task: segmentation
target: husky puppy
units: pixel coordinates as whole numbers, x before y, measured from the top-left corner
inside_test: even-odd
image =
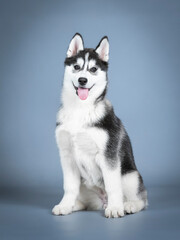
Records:
[[[143,209],[147,206],[147,193],[142,178],[137,169],[135,164],[130,140],[126,131],[121,121],[115,114],[111,103],[106,99],[107,83],[108,83],[107,74],[109,54],[109,44],[107,36],[102,38],[96,49],[84,48],[83,40],[81,35],[76,33],[70,42],[65,61],[65,69],[62,93],[62,106],[57,115],[56,139],[59,150],[64,180],[64,195],[60,203],[53,208],[52,212],[56,215],[66,215],[76,211],[85,209],[96,210],[105,209],[105,216],[109,218],[115,218],[124,216],[124,214],[136,213]]]

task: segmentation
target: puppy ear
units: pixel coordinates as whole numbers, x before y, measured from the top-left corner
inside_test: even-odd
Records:
[[[98,54],[100,59],[106,62],[108,62],[109,58],[109,44],[108,37],[106,36],[102,38],[95,50]]]
[[[79,51],[84,49],[82,36],[78,33],[76,33],[73,37],[69,45],[69,47],[67,53],[67,57],[71,57],[77,54]]]

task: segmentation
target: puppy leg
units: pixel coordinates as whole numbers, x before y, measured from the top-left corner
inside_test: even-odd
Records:
[[[72,212],[79,192],[80,184],[80,175],[76,165],[75,164],[73,160],[73,156],[71,140],[70,135],[68,132],[64,131],[60,131],[56,133],[56,137],[58,145],[60,149],[60,155],[63,172],[64,180],[64,195],[60,203],[53,208],[52,212],[56,215],[66,215]]]
[[[123,198],[122,187],[120,171],[120,165],[119,167],[120,161],[117,161],[117,166],[114,168],[110,168],[112,167],[107,164],[107,158],[106,160],[104,156],[99,156],[101,155],[97,156],[98,160],[103,176],[103,178],[105,186],[105,190],[107,194],[108,202],[107,207],[105,210],[105,216],[109,218],[112,217],[114,217],[115,218],[124,216],[124,211]]]

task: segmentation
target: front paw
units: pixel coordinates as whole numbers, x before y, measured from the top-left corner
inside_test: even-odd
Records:
[[[55,215],[67,215],[71,213],[72,213],[72,207],[66,206],[64,206],[60,204],[57,205],[56,204],[52,210],[52,213]]]
[[[116,207],[112,207],[108,206],[105,210],[105,217],[110,218],[114,218],[123,217],[124,215],[124,208],[120,206]]]

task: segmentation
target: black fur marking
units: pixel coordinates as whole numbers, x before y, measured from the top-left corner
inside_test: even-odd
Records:
[[[81,183],[84,184],[85,183],[85,179],[81,176]]]
[[[102,185],[104,185],[104,181],[102,177],[101,176],[98,180],[98,184],[101,186]]]
[[[56,122],[56,127],[60,126],[62,124],[60,122]]]
[[[94,127],[103,128],[106,132],[107,130],[109,138],[108,140],[106,148],[105,155],[111,167],[115,167],[117,163],[118,155],[119,138],[120,134],[121,124],[122,126],[120,119],[119,119],[115,116],[114,111],[112,107],[107,107],[106,114],[99,122],[95,123]]]
[[[134,160],[134,158],[131,143],[129,137],[126,132],[123,125],[122,126],[121,120],[117,117],[116,116],[112,107],[106,107],[106,115],[98,122],[94,124],[95,127],[102,128],[106,131],[108,132],[109,139],[108,140],[105,153],[106,158],[108,162],[111,167],[115,167],[117,163],[118,159],[120,159],[121,163],[121,175],[137,170]],[[120,143],[120,135],[124,132],[123,138],[122,138]]]
[[[128,135],[127,134],[126,132],[125,135],[122,140],[120,149],[119,154],[121,161],[121,171],[122,175],[133,171],[137,170],[134,160],[134,159],[131,143]]]
[[[82,163],[81,166],[83,170],[83,171],[87,173],[86,167],[85,167]]]
[[[85,61],[85,57],[86,53],[90,53],[89,54],[88,60],[93,59],[96,61],[96,64],[101,70],[106,71],[107,71],[108,67],[108,63],[104,61],[101,60],[98,55],[95,51],[94,49],[89,48],[85,48],[84,50],[77,52],[79,53],[74,56],[70,57],[68,57],[66,58],[64,64],[69,66],[76,63],[78,58],[83,58]]]
[[[138,173],[139,183],[138,193],[140,193],[144,191],[145,191],[145,189],[142,176],[139,174]]]

